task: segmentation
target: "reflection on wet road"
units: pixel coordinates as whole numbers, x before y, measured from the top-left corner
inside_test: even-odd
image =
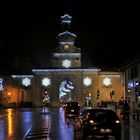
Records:
[[[38,140],[73,140],[73,120],[67,119],[66,119],[64,115],[63,108],[46,108],[46,111],[41,108],[37,108],[35,109],[19,109],[15,110],[11,109],[6,109],[0,110],[0,140],[29,140],[33,139]],[[140,140],[140,121],[131,121],[131,123],[129,127],[127,126],[123,126],[122,140]]]
[[[33,115],[31,112],[26,112],[16,111],[12,109],[6,109],[4,110],[0,110],[0,139],[3,140],[13,140],[14,138],[18,140],[22,139],[23,136],[32,123]]]

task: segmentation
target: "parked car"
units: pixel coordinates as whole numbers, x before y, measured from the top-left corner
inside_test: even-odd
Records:
[[[74,101],[69,101],[65,103],[64,111],[65,117],[77,117],[79,114],[80,110],[80,106],[78,102]]]
[[[91,108],[93,109],[87,109],[82,112],[74,122],[74,136],[75,140],[81,139],[85,140],[90,136],[97,138],[100,137],[107,138],[109,136],[115,136],[116,140],[122,139],[121,138],[122,128],[119,117],[117,115],[113,110],[109,109],[95,109]]]

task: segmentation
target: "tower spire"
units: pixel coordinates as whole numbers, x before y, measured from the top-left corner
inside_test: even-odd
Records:
[[[70,28],[72,16],[70,16],[67,14],[63,15],[65,16],[61,16],[60,20],[61,18],[61,22],[63,30],[68,30]]]

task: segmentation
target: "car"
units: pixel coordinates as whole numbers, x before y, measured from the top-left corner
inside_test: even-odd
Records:
[[[89,109],[84,109],[80,114],[76,120],[74,122],[74,139],[77,140],[81,139],[86,140],[89,136],[95,138],[101,137],[105,138],[112,137],[112,136],[116,138],[116,140],[122,139],[121,138],[122,132],[122,128],[121,124],[120,119],[116,113],[116,112],[110,109],[96,108],[91,108]]]
[[[65,103],[64,112],[65,117],[74,117],[74,118],[78,116],[80,111],[80,106],[78,102],[76,101],[69,101]]]
[[[63,102],[62,104],[61,102],[61,106],[64,110],[67,104],[67,102]]]

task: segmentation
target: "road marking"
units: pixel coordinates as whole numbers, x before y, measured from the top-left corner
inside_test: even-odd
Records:
[[[23,138],[23,140],[25,140],[25,139],[27,135],[31,129],[32,127],[32,123],[29,128],[25,134]]]

